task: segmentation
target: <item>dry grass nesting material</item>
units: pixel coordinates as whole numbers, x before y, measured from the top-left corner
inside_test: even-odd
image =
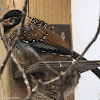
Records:
[[[66,77],[63,78],[63,86],[64,94],[64,98],[66,98],[72,93],[79,82],[80,76],[81,75],[77,72],[73,70],[71,71],[69,71],[66,76]],[[53,100],[59,100],[61,87],[61,83],[60,85],[61,81],[59,80],[56,81],[47,85],[40,85],[38,90],[39,92],[44,94],[45,96],[49,97]],[[38,74],[38,73],[33,75],[36,75],[34,76],[37,80],[37,77],[39,79],[40,77],[42,81],[48,81],[56,77],[57,76],[53,73],[49,71],[45,72],[41,73],[43,74]]]

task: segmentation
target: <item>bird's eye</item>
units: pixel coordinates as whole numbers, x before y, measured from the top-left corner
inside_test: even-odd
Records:
[[[10,20],[11,23],[14,23],[15,21],[14,17],[13,19],[12,17]]]

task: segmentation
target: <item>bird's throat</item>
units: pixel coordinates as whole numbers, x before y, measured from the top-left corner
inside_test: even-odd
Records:
[[[4,32],[6,37],[9,37],[16,29],[17,28],[21,26],[21,24],[18,24],[18,25],[11,27],[13,26],[4,26]]]

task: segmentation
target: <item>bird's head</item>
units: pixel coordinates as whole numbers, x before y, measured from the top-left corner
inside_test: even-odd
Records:
[[[12,30],[14,30],[14,28],[15,28],[19,25],[21,21],[22,11],[18,10],[12,10],[8,12],[7,12],[1,20],[0,18],[0,24],[1,22],[4,28],[4,32],[5,34],[8,33]]]

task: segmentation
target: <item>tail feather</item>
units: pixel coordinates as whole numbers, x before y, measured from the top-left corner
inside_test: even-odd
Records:
[[[97,67],[96,69],[92,69],[91,71],[100,79],[100,71]],[[79,56],[81,55],[77,53],[78,52],[73,51],[72,56],[72,58],[77,59],[78,55]],[[88,60],[86,58],[82,57],[81,60]]]

